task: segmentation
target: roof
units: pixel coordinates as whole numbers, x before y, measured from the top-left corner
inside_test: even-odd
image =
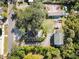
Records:
[[[43,2],[43,4],[51,4],[62,5],[64,3],[53,2],[55,3],[51,2]]]
[[[48,12],[48,16],[64,16],[65,14],[65,12],[63,11],[59,11],[61,12]]]
[[[44,1],[43,4],[47,4],[58,5],[73,5],[73,3],[63,2],[64,3],[58,2],[54,2],[48,1]]]
[[[58,32],[54,34],[54,45],[63,45],[64,41],[63,43],[63,37],[64,39],[63,34],[63,33]]]
[[[46,11],[47,9],[48,15],[49,16],[61,16],[65,15],[65,14],[64,10],[62,10],[60,5],[54,5],[48,4],[44,4]]]

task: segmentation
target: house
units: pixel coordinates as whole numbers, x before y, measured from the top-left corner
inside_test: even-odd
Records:
[[[47,10],[49,18],[51,18],[57,20],[61,20],[59,19],[61,16],[65,16],[65,12],[66,11],[62,10],[62,6],[61,3],[56,3],[44,2],[45,8]]]
[[[64,44],[63,40],[64,36],[64,34],[59,30],[57,30],[54,35],[54,45],[56,46],[60,46]]]
[[[53,21],[54,19],[54,28],[55,26],[54,30],[55,34],[54,32],[54,45],[56,46],[60,46],[64,44],[63,39],[64,36],[62,35],[64,35],[62,31],[61,32],[62,28],[62,22],[61,17],[64,16],[66,15],[64,14],[66,14],[64,10],[63,11],[62,3],[56,3],[58,2],[53,3],[49,2],[44,2],[45,10],[46,10],[48,14],[48,18],[52,19]],[[61,21],[61,22],[60,23],[60,21]]]

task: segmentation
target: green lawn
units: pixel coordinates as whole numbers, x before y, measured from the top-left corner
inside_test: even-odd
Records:
[[[5,35],[9,34],[8,33],[8,27],[9,26],[5,25],[4,26]]]
[[[54,21],[52,19],[48,19],[43,21],[41,26],[42,26],[43,31],[46,33],[50,33],[54,31]]]
[[[4,54],[7,54],[8,50],[8,37],[4,37]]]

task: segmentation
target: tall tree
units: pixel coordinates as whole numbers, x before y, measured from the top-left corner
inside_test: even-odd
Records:
[[[35,30],[39,29],[41,24],[45,17],[45,11],[43,7],[43,4],[39,2],[36,2],[32,3],[29,7],[24,10],[17,10],[16,14],[17,12],[17,20],[18,18],[16,25],[16,27],[20,29],[20,30],[24,30],[25,34],[26,33],[22,38],[22,39],[26,39],[27,35],[29,38],[33,37],[35,37],[37,31]],[[31,33],[31,37],[30,35]],[[30,33],[30,34],[29,35],[29,33]],[[33,39],[34,38],[32,38],[32,39]]]

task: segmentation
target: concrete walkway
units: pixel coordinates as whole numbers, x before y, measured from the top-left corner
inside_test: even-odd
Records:
[[[48,36],[46,38],[42,43],[41,41],[41,46],[50,46],[50,39],[53,34],[54,33],[50,33],[46,35]]]

